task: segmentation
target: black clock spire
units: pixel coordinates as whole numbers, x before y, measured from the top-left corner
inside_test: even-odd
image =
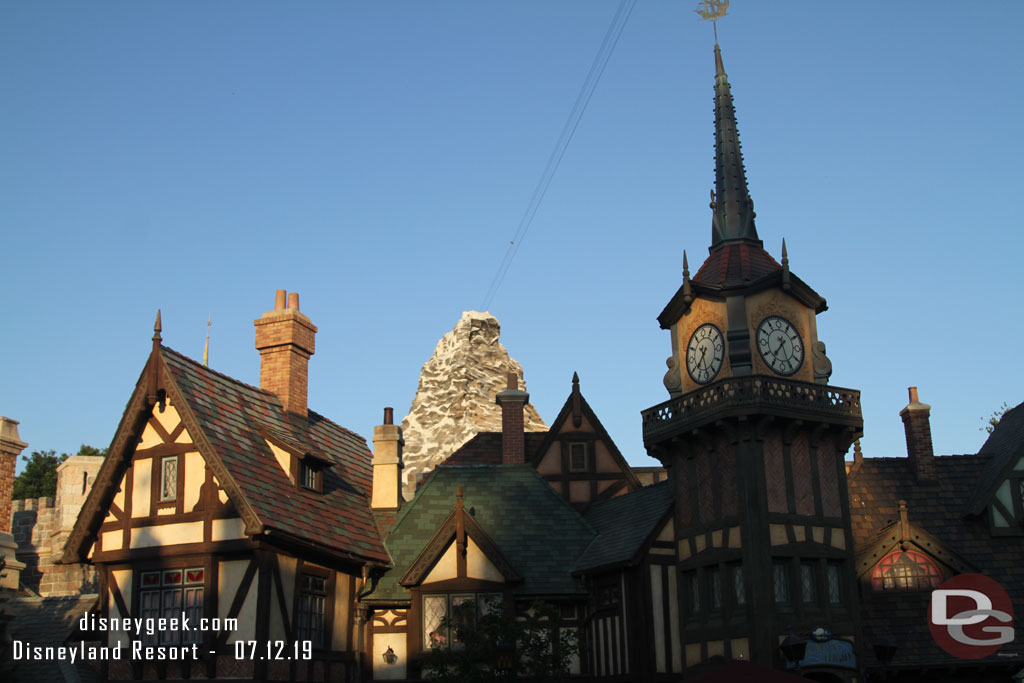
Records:
[[[762,246],[755,229],[753,202],[749,195],[739,140],[731,88],[725,71],[719,46],[717,40],[714,48],[716,69],[715,86],[716,169],[715,196],[713,201],[712,238],[711,251],[717,250],[726,244],[743,242]]]

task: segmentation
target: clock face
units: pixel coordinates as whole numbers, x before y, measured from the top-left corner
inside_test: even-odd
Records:
[[[768,366],[776,373],[786,376],[792,375],[800,369],[804,358],[804,346],[799,334],[793,324],[781,316],[772,315],[765,318],[757,328],[757,347],[761,357]]]
[[[722,366],[724,355],[724,339],[722,333],[714,324],[706,323],[697,328],[692,335],[687,347],[686,362],[688,373],[697,384],[708,384],[714,379]]]

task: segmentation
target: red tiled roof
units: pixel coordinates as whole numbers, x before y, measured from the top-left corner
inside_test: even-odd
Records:
[[[305,418],[284,411],[277,396],[214,371],[166,347],[161,347],[162,357],[205,436],[264,526],[325,547],[325,550],[369,560],[388,562],[390,558],[383,546],[371,513],[368,499],[372,484],[371,455],[363,438],[312,411]],[[323,473],[323,494],[299,488],[292,484],[271,451],[260,431],[285,437],[332,463]]]
[[[781,266],[761,247],[744,243],[726,245],[712,252],[692,279],[693,283],[713,287],[726,287],[749,284],[765,276],[781,270]]]

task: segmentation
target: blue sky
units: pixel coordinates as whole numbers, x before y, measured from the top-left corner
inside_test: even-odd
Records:
[[[0,225],[3,237],[0,414],[16,419],[30,448],[75,452],[79,444],[108,445],[148,352],[155,310],[162,307],[166,345],[201,358],[208,314],[212,314],[211,368],[256,385],[259,371],[252,321],[271,307],[277,287],[300,292],[302,309],[320,328],[310,370],[310,406],[367,437],[387,405],[407,413],[421,366],[464,310],[479,308],[618,4],[617,0],[551,2],[216,2],[4,3],[0,8]],[[962,3],[771,3],[735,0],[718,33],[733,89],[759,234],[776,259],[785,236],[793,271],[830,302],[817,324],[834,366],[833,384],[863,390],[865,456],[905,454],[900,411],[913,384],[930,405],[936,453],[975,453],[983,441],[982,416],[1024,400],[1020,258],[1024,248],[1020,210],[1024,2],[995,2],[976,12]],[[639,411],[668,398],[661,382],[670,339],[654,319],[680,284],[683,248],[695,272],[710,241],[709,189],[713,184],[713,37],[689,1],[639,0],[491,311],[502,321],[502,341],[524,368],[532,401],[548,422],[556,415],[578,370],[585,395],[629,461],[644,466]]]

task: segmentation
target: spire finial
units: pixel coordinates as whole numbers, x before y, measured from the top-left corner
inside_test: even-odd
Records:
[[[684,249],[683,256],[683,288],[684,302],[688,305],[693,301],[693,297],[688,266],[687,255]]]
[[[782,239],[782,257],[781,261],[782,269],[782,288],[787,291],[791,288],[788,253],[786,245],[785,238]]]
[[[574,426],[578,428],[582,423],[582,416],[581,397],[578,374],[574,371],[572,385],[572,392],[571,396],[572,400],[572,417]]]
[[[203,355],[203,366],[208,368],[209,350],[210,332],[210,328],[212,320],[212,313],[210,313],[208,318],[207,327],[207,331]]]
[[[161,311],[162,310],[158,309],[154,325],[154,334],[151,340],[154,342],[154,346],[157,346],[162,340],[161,334],[162,330]]]
[[[761,247],[754,222],[755,215],[752,201],[748,189],[741,151],[731,89],[716,36],[714,51],[715,59],[715,124],[716,178],[712,201],[712,251],[729,243],[741,242]],[[728,4],[727,0],[706,0],[698,11],[702,18],[713,20],[725,15]]]

